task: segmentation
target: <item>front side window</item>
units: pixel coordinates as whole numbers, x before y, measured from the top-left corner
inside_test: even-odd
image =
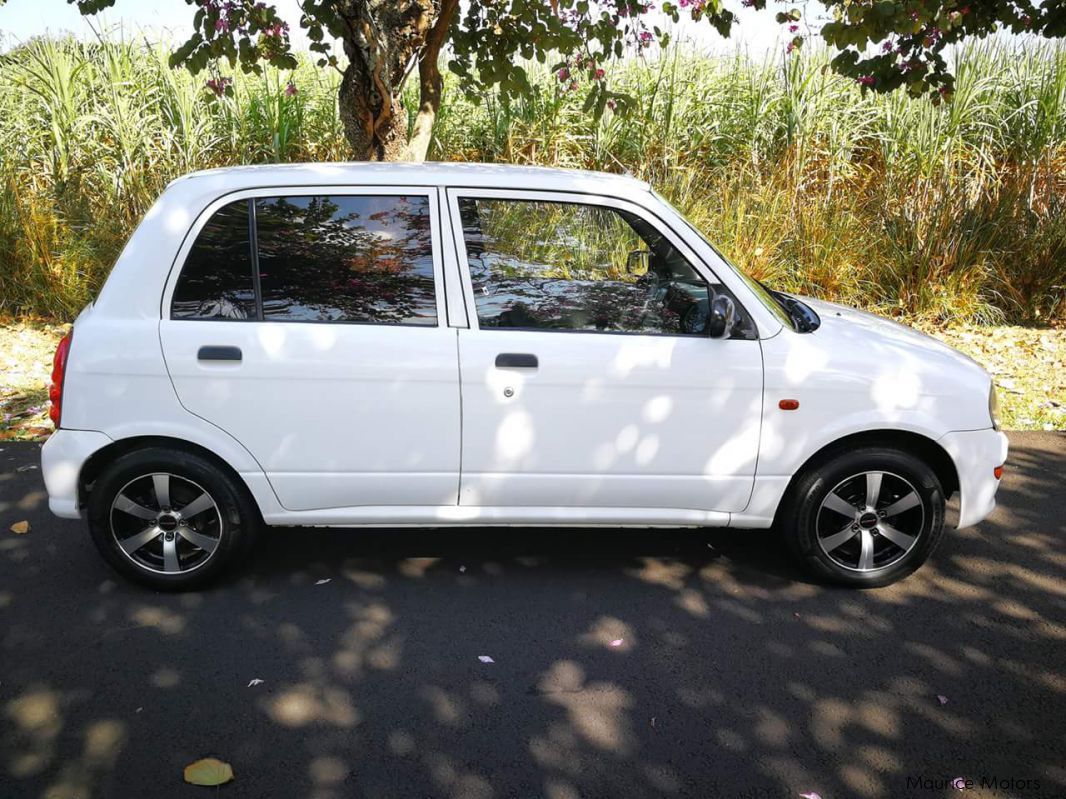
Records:
[[[172,298],[171,314],[174,319],[222,320],[254,320],[256,316],[256,304],[250,247],[248,200],[241,200],[226,205],[217,211],[202,228],[187,257]]]
[[[628,212],[597,205],[554,201],[460,198],[459,207],[479,322],[482,327],[684,335],[707,335],[712,289],[664,235],[644,220]]]
[[[288,196],[256,199],[255,208],[259,278],[262,292],[262,311],[264,320],[353,322],[414,325],[437,325],[429,204],[426,196],[359,196]]]

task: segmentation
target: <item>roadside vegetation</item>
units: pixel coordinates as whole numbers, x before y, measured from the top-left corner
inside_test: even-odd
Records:
[[[969,44],[956,52],[958,82],[953,103],[937,106],[896,93],[876,96],[828,70],[826,54],[815,49],[759,62],[740,54],[711,58],[675,45],[655,60],[632,59],[614,66],[611,85],[632,95],[636,108],[624,118],[608,111],[598,123],[582,110],[585,89],[571,91],[544,67],[528,69],[536,90],[531,98],[504,104],[491,94],[475,105],[449,86],[435,126],[429,157],[444,160],[492,161],[627,171],[649,180],[743,269],[778,287],[869,309],[935,331],[978,359],[1002,356],[1004,370],[1033,368],[1030,375],[1001,372],[1022,394],[1000,391],[1011,427],[1063,427],[1063,351],[1061,329],[1066,323],[1066,45],[1038,42],[1014,47],[997,41]],[[232,93],[218,98],[185,71],[168,68],[170,46],[112,35],[97,43],[36,39],[0,56],[0,317],[69,322],[97,290],[133,227],[169,181],[194,169],[243,163],[342,160],[347,150],[336,106],[338,73],[303,62],[293,73],[267,69],[263,76],[232,74]],[[50,354],[23,367],[9,358],[23,335],[53,340],[55,328],[16,321],[2,330],[4,416],[43,403],[40,379],[26,395],[17,369],[45,368]],[[29,436],[40,413],[17,417]],[[1020,348],[999,354],[1005,340]]]

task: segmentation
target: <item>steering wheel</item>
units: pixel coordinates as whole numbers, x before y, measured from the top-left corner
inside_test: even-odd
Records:
[[[681,320],[681,331],[687,334],[705,333],[710,319],[710,300],[699,300],[692,304],[685,312]]]

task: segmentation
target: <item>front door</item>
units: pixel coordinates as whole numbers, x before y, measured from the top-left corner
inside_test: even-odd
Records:
[[[461,506],[665,509],[734,512],[746,507],[753,487],[762,408],[762,359],[754,325],[741,307],[727,338],[709,337],[709,306],[717,293],[729,293],[696,259],[684,242],[657,219],[631,204],[577,194],[449,189],[449,207],[461,257],[469,265],[468,306],[473,310],[470,329],[459,331],[463,408]]]
[[[204,214],[166,294],[160,332],[166,362],[182,406],[240,440],[262,466],[283,507],[292,510],[391,505],[428,506],[456,504],[459,472],[459,392],[456,334],[443,320],[435,189],[257,191],[229,198]]]

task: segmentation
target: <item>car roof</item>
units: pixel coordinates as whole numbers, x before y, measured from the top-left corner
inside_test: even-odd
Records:
[[[579,189],[650,190],[650,185],[631,176],[592,171],[502,164],[425,162],[421,163],[401,162],[374,163],[366,162],[319,162],[225,167],[194,172],[177,179],[174,183],[211,178],[214,186],[232,191],[278,185],[390,185],[413,186],[417,185],[492,188],[525,188],[562,191]]]

